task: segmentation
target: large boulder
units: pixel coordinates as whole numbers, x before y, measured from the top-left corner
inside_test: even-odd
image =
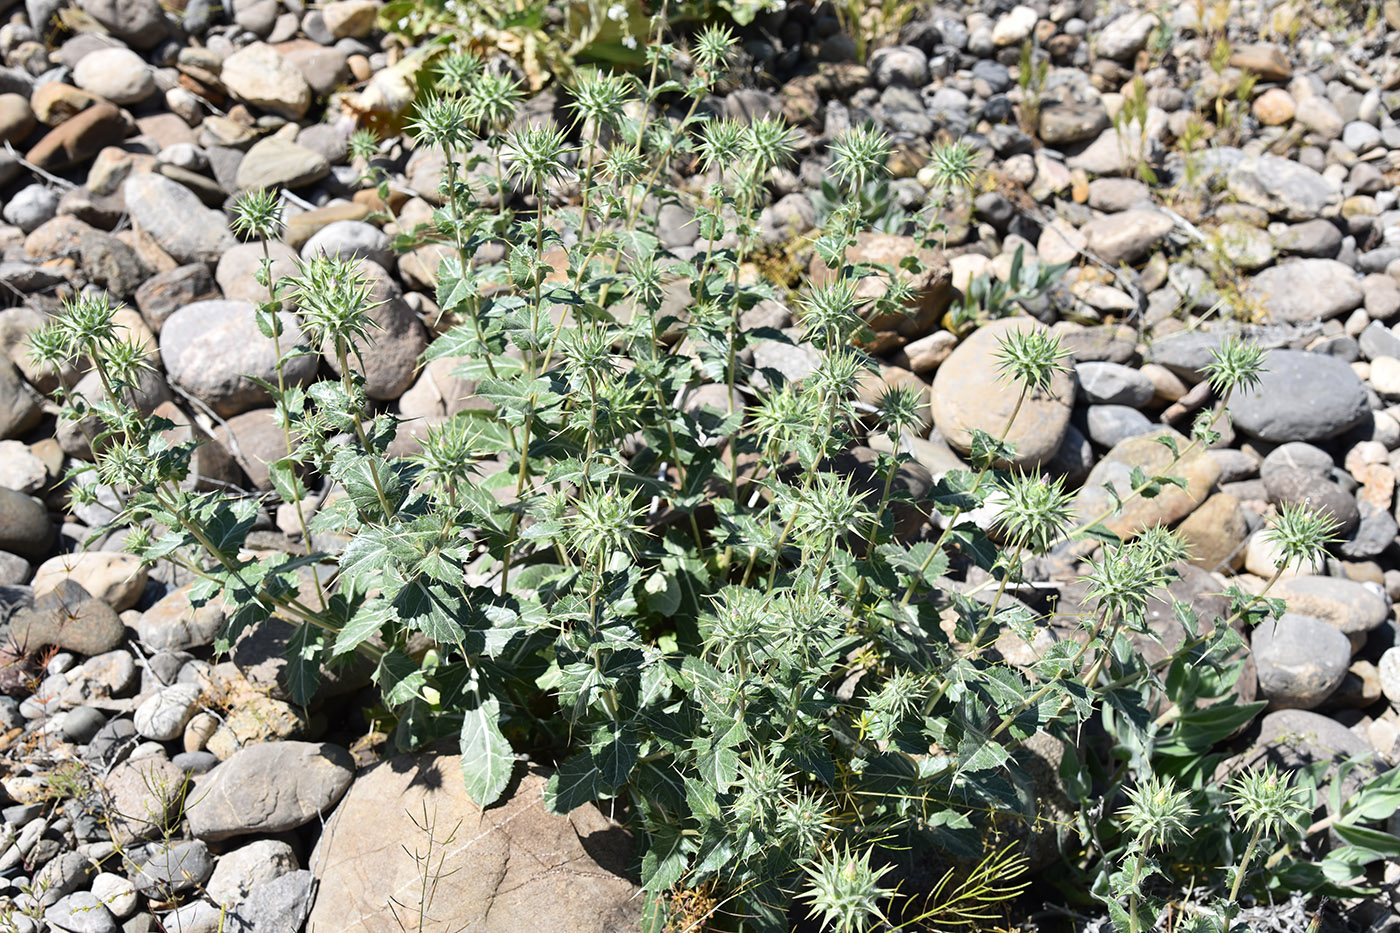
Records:
[[[417,929],[420,918],[431,916],[432,929],[508,933],[557,930],[572,933],[626,933],[639,930],[642,901],[636,884],[628,876],[632,855],[631,837],[592,805],[581,806],[566,817],[549,813],[542,803],[543,775],[527,772],[507,799],[486,810],[477,807],[465,792],[459,756],[431,753],[398,758],[378,764],[363,772],[331,818],[309,862],[316,870],[319,891],[306,928],[344,933],[371,933],[400,928]],[[436,883],[425,899],[421,865],[411,853],[433,844],[442,862],[434,861]]]

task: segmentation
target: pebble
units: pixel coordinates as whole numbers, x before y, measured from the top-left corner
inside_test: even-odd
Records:
[[[1321,704],[1341,685],[1351,659],[1351,644],[1343,634],[1323,621],[1289,611],[1274,621],[1265,619],[1251,634],[1251,646],[1262,696],[1269,701],[1271,708],[1312,709]]]
[[[134,725],[139,736],[156,741],[169,741],[180,737],[186,724],[195,713],[201,692],[199,685],[178,683],[162,689],[138,706],[134,715]]]
[[[114,917],[95,895],[87,891],[79,891],[66,896],[44,911],[44,920],[54,927],[67,933],[117,933],[120,929]]]
[[[1172,474],[1186,479],[1186,489],[1166,484],[1155,497],[1138,496],[1124,503],[1123,511],[1103,518],[1102,525],[1121,537],[1129,538],[1151,526],[1174,523],[1187,516],[1204,501],[1219,475],[1219,466],[1200,448],[1190,449],[1190,441],[1171,428],[1160,428],[1152,434],[1128,438],[1115,445],[1094,467],[1076,498],[1074,508],[1081,521],[1098,520],[1101,514],[1113,510],[1114,496],[1107,490],[1110,483],[1123,498],[1135,487],[1131,480],[1133,468],[1141,468],[1148,477],[1158,474],[1173,460],[1174,454],[1158,439],[1169,438],[1184,455],[1173,469]]]
[[[125,106],[140,103],[156,92],[156,83],[151,68],[136,53],[124,48],[109,48],[95,51],[84,56],[73,71],[73,79],[79,88],[116,104]]]
[[[255,888],[300,868],[295,852],[285,841],[264,838],[227,852],[219,858],[206,888],[210,896],[219,904],[229,906],[241,901]]]
[[[933,385],[932,414],[938,430],[953,448],[965,453],[969,450],[972,429],[978,429],[998,437],[1005,427],[1016,402],[1018,391],[998,378],[995,362],[999,337],[1014,329],[1044,329],[1042,325],[1027,317],[988,323],[958,345],[938,368]],[[1074,382],[1068,374],[1058,374],[1052,379],[1048,391],[1027,399],[1005,439],[1017,449],[1013,465],[1025,468],[1051,459],[1061,444],[1069,421],[1074,394]]]
[[[256,325],[256,310],[252,303],[220,300],[195,302],[182,308],[167,319],[160,334],[160,354],[170,381],[210,406],[224,418],[271,401],[268,393],[249,376],[273,383],[277,381],[277,357],[273,341],[263,336]],[[287,385],[302,385],[314,378],[317,364],[314,357],[302,356],[285,363],[282,374]],[[291,346],[304,338],[293,316],[283,311],[284,345]]]
[[[335,745],[291,741],[256,745],[243,749],[201,779],[186,810],[191,832],[199,839],[211,842],[254,833],[273,833],[301,826],[325,812],[338,801],[348,787],[354,771],[354,763],[347,751]]]
[[[310,107],[312,92],[303,75],[271,46],[260,42],[255,42],[225,58],[219,78],[234,96],[248,104],[289,119],[301,119]]]
[[[1382,691],[1387,699],[1396,707],[1400,709],[1400,647],[1393,647],[1386,650],[1382,655],[1377,665]]]
[[[1234,426],[1245,434],[1275,443],[1300,440],[1311,441],[1324,440],[1342,433],[1361,423],[1370,409],[1365,387],[1346,363],[1334,357],[1291,350],[1273,350],[1267,356],[1267,368],[1256,387],[1233,395],[1230,405]]]
[[[134,222],[179,263],[214,262],[236,243],[222,212],[206,207],[194,192],[178,183],[155,173],[130,176],[123,186],[125,200]]]

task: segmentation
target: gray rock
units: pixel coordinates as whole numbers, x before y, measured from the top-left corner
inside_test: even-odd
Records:
[[[1350,538],[1342,542],[1337,548],[1343,556],[1355,560],[1359,560],[1380,556],[1395,540],[1400,528],[1391,512],[1368,501],[1358,500],[1360,522]]]
[[[928,80],[928,64],[926,55],[920,49],[906,45],[900,45],[878,49],[870,58],[870,67],[877,85],[883,88],[892,84],[915,88],[922,87]]]
[[[324,743],[278,742],[245,747],[198,781],[186,811],[191,831],[198,839],[214,841],[255,833],[273,833],[301,826],[333,807],[350,784],[354,769],[353,758],[341,747]]]
[[[1336,523],[1338,536],[1345,537],[1356,528],[1360,520],[1360,514],[1354,497],[1324,476],[1295,468],[1277,468],[1263,478],[1272,503],[1305,506],[1316,513],[1328,516]]]
[[[198,262],[213,263],[237,242],[228,228],[222,212],[205,207],[196,194],[178,183],[155,173],[132,175],[124,184],[125,202],[135,223],[153,237],[162,248],[178,261],[186,263]]]
[[[1158,364],[1193,382],[1201,381],[1205,376],[1204,368],[1214,360],[1213,354],[1223,345],[1225,338],[1220,333],[1199,331],[1186,331],[1155,340],[1149,345],[1145,357],[1145,361]]]
[[[123,106],[137,104],[152,96],[158,90],[152,69],[139,55],[124,47],[95,50],[84,56],[73,70],[72,77],[75,84],[84,91]]]
[[[143,613],[134,626],[144,646],[154,652],[184,650],[213,644],[225,619],[222,603],[216,598],[197,608],[190,604],[191,584],[168,593]]]
[[[1125,405],[1136,408],[1144,407],[1151,402],[1155,394],[1152,382],[1137,369],[1117,363],[1102,361],[1087,361],[1075,364],[1080,390],[1084,398],[1092,404]]]
[[[1386,697],[1393,704],[1400,705],[1400,647],[1393,647],[1388,649],[1382,655],[1377,665],[1382,691]]]
[[[330,171],[329,161],[318,152],[276,136],[272,136],[255,143],[247,152],[236,173],[236,182],[240,190],[267,189],[278,187],[299,188],[324,178]]]
[[[215,279],[225,299],[255,303],[268,301],[268,289],[257,282],[255,276],[260,268],[264,254],[263,243],[250,242],[238,245],[225,253],[219,260],[215,270]],[[274,280],[283,279],[297,275],[298,253],[283,242],[275,241],[267,244],[266,254],[271,261],[271,273]]]
[[[1354,271],[1343,263],[1329,259],[1300,259],[1266,269],[1256,275],[1246,288],[1246,295],[1263,309],[1269,323],[1298,323],[1332,318],[1361,306],[1365,297],[1361,284]]]
[[[1382,357],[1400,358],[1400,339],[1391,328],[1387,327],[1379,321],[1373,321],[1362,332],[1358,339],[1359,349],[1366,359],[1371,360]]]
[[[34,498],[4,487],[0,487],[0,549],[30,559],[37,559],[46,556],[52,545],[55,537],[55,530],[43,504]]]
[[[220,76],[227,89],[241,100],[256,107],[292,120],[300,119],[306,114],[312,99],[312,91],[302,73],[284,59],[272,46],[256,41],[225,59]]]
[[[23,433],[34,427],[42,417],[41,398],[34,388],[26,381],[18,368],[8,359],[0,358],[0,438],[11,438]],[[0,517],[0,535],[3,535],[4,519]],[[0,543],[0,549],[8,549],[5,544]]]
[[[124,757],[139,740],[134,727],[130,719],[120,718],[109,720],[88,743],[87,759],[109,767]]]
[[[1047,102],[1040,112],[1038,126],[1040,138],[1049,145],[1066,145],[1095,139],[1110,126],[1110,119],[1101,102],[1095,101],[1091,103],[1063,103]]]
[[[256,309],[251,303],[235,301],[202,301],[184,307],[167,319],[160,336],[160,355],[171,382],[208,404],[224,418],[269,402],[271,396],[249,376],[273,383],[277,381],[275,343],[262,335],[256,324]],[[316,357],[304,356],[289,361],[283,368],[283,377],[288,385],[301,385],[313,380],[317,366]],[[293,315],[283,311],[283,347],[290,347],[305,339]]]
[[[384,268],[392,266],[394,258],[389,239],[382,231],[370,224],[360,221],[343,220],[330,223],[312,236],[302,248],[301,254],[304,259],[323,254],[345,259],[358,258],[367,259]]]
[[[1116,18],[1100,31],[1094,40],[1094,49],[1101,56],[1115,60],[1125,60],[1133,56],[1144,47],[1150,34],[1157,25],[1157,19],[1151,14],[1143,12],[1130,12]]]
[[[137,733],[143,737],[155,741],[170,741],[179,737],[196,710],[201,690],[197,684],[176,683],[163,689],[143,702],[135,711],[134,722]]]
[[[171,895],[196,888],[208,880],[214,869],[213,860],[204,842],[196,840],[159,846],[136,866],[131,874],[131,879],[140,893],[161,900],[170,900]]]
[[[58,208],[58,198],[47,186],[40,184],[33,184],[22,189],[10,198],[3,208],[3,218],[28,234],[55,216]]]
[[[1091,405],[1085,412],[1085,427],[1090,438],[1096,443],[1105,447],[1111,447],[1128,438],[1151,433],[1162,426],[1155,424],[1134,408],[1121,405]]]
[[[1330,454],[1314,445],[1303,442],[1296,441],[1282,444],[1266,455],[1260,465],[1259,472],[1260,476],[1265,478],[1274,470],[1285,468],[1293,468],[1307,471],[1325,477],[1329,475],[1334,465]]]
[[[183,752],[173,757],[170,762],[186,775],[200,775],[208,773],[220,763],[218,758],[208,751],[197,751],[195,752]]]
[[[1290,350],[1275,350],[1268,353],[1265,363],[1267,369],[1256,388],[1238,393],[1231,399],[1230,410],[1236,428],[1254,437],[1274,442],[1323,440],[1345,432],[1363,421],[1369,412],[1369,404],[1365,386],[1347,363],[1335,357]]]
[[[1089,250],[1111,266],[1136,262],[1146,256],[1173,228],[1173,221],[1168,215],[1153,209],[1136,209],[1104,216],[1091,221],[1082,228]]]
[[[208,895],[222,905],[231,906],[243,900],[252,890],[300,868],[292,847],[282,840],[265,839],[256,841],[226,853],[219,858],[207,885]]]
[[[1267,620],[1254,629],[1251,638],[1251,647],[1256,666],[1261,695],[1275,708],[1311,709],[1319,705],[1341,685],[1351,659],[1351,646],[1346,636],[1321,620],[1290,612],[1275,621]]]
[[[94,863],[85,856],[77,852],[67,852],[51,860],[35,873],[35,889],[42,892],[39,898],[41,906],[48,907],[53,905],[63,898],[85,886],[97,869]]]
[[[1325,258],[1332,258],[1336,256],[1342,242],[1342,233],[1332,221],[1319,218],[1292,225],[1274,237],[1274,246],[1279,252],[1308,257]]]
[[[296,870],[280,876],[253,889],[243,901],[230,911],[229,933],[299,933],[311,909],[314,874],[308,870]]]
[[[1326,215],[1335,215],[1340,208],[1341,198],[1340,188],[1317,172],[1297,162],[1272,155],[1242,157],[1226,174],[1226,183],[1230,192],[1241,201],[1264,209],[1289,221],[1306,221]]]
[[[99,710],[93,707],[82,706],[72,710],[65,714],[63,722],[63,732],[66,738],[78,745],[87,744],[98,732],[106,722],[106,716]]]
[[[1306,615],[1324,621],[1351,639],[1354,646],[1359,646],[1369,632],[1382,626],[1390,616],[1390,603],[1387,597],[1371,585],[1341,578],[1315,575],[1302,575],[1278,581],[1270,595],[1284,600],[1290,612]]]
[[[1378,128],[1362,121],[1352,121],[1344,127],[1342,135],[1342,143],[1355,154],[1362,154],[1377,146],[1381,145],[1381,132]]]
[[[206,264],[201,262],[183,265],[169,271],[160,273],[146,280],[135,292],[135,301],[143,319],[155,334],[159,334],[166,319],[181,307],[200,301],[217,299],[222,297]]]
[[[114,35],[134,49],[143,50],[153,48],[168,35],[168,23],[158,0],[82,0],[81,8]]]
[[[120,928],[111,913],[95,895],[86,891],[79,891],[66,896],[44,911],[44,920],[53,926],[68,933],[118,933]]]
[[[162,917],[162,929],[168,931],[178,931],[178,933],[232,933],[228,928],[227,917],[221,909],[203,900],[191,900]]]

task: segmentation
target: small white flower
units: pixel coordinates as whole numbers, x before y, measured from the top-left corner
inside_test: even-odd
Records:
[[[623,37],[621,41],[623,45],[629,49],[635,50],[638,44],[635,36],[628,35]]]
[[[473,38],[479,39],[485,36],[486,32],[486,26],[482,23],[478,22],[473,24],[472,33]]]
[[[607,11],[607,18],[613,21],[621,23],[627,21],[627,12],[626,8],[623,4],[617,3],[610,6]]]

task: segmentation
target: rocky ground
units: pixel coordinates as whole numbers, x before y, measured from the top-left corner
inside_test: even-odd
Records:
[[[0,598],[10,642],[1,695],[0,931],[218,930],[262,931],[386,929],[434,851],[446,852],[439,928],[619,930],[635,921],[636,902],[612,824],[587,808],[565,821],[544,814],[533,774],[483,833],[447,755],[371,764],[353,676],[330,680],[312,710],[291,706],[280,678],[286,634],[269,623],[245,634],[227,658],[212,654],[220,611],[190,609],[184,582],[165,567],[146,572],[109,542],[80,546],[108,509],[72,503],[57,482],[71,459],[90,456],[81,433],[58,427],[44,393],[69,376],[36,369],[24,341],[66,293],[95,286],[126,302],[124,325],[158,352],[143,404],[213,442],[200,449],[198,471],[210,483],[263,491],[283,440],[254,376],[273,379],[274,356],[253,322],[259,245],[238,243],[225,209],[232,194],[255,187],[284,187],[290,225],[272,251],[276,273],[317,251],[365,259],[386,302],[367,374],[369,396],[409,421],[400,448],[424,425],[473,404],[472,386],[418,360],[432,336],[435,247],[394,255],[391,225],[366,222],[384,204],[346,155],[356,92],[401,53],[376,27],[377,0],[157,4],[157,0],[0,0],[10,19],[0,30],[0,305]],[[868,119],[895,139],[890,207],[917,213],[930,199],[927,159],[934,141],[960,136],[985,153],[985,183],[943,211],[951,284],[1008,274],[1012,257],[1072,266],[1056,290],[1027,308],[1073,348],[1074,373],[1017,421],[1020,460],[1081,484],[1080,511],[1101,511],[1104,485],[1166,456],[1150,436],[1189,428],[1194,414],[1215,402],[1200,369],[1226,333],[1243,331],[1272,350],[1262,386],[1232,402],[1233,427],[1215,447],[1180,464],[1188,488],[1133,502],[1114,530],[1178,522],[1196,557],[1173,592],[1209,614],[1226,579],[1257,591],[1277,567],[1259,529],[1280,503],[1311,502],[1342,524],[1336,558],[1278,585],[1290,613],[1251,637],[1252,673],[1237,689],[1274,705],[1239,754],[1300,763],[1370,752],[1378,769],[1400,763],[1400,648],[1395,646],[1400,570],[1395,489],[1400,460],[1400,124],[1400,4],[1388,1],[1376,23],[1305,3],[1178,4],[1147,11],[1106,3],[1043,0],[1028,6],[918,6],[896,41],[860,65],[832,13],[794,2],[745,33],[746,79],[706,106],[736,116],[779,112],[799,128],[800,160],[773,175],[763,236],[796,269],[808,262],[800,237],[817,222],[827,139]],[[931,385],[927,433],[906,443],[933,478],[960,464],[973,428],[997,432],[1014,401],[990,364],[996,325],[963,335],[933,314],[880,332],[884,382]],[[398,228],[429,220],[442,159],[396,139],[384,146]],[[690,211],[672,204],[657,217],[661,242],[682,258],[699,249]],[[1065,561],[1047,560],[1032,568],[1070,613],[1080,592]],[[756,361],[800,378],[817,351],[772,343]],[[898,257],[916,246],[902,231],[864,237],[865,258]],[[285,547],[294,524],[268,510],[253,537],[262,547]],[[1021,47],[1030,39],[1047,65],[1023,81]],[[1400,928],[1387,895],[1366,908],[1387,929]],[[527,108],[545,114],[561,104],[548,89]],[[487,846],[462,845],[465,819]]]

